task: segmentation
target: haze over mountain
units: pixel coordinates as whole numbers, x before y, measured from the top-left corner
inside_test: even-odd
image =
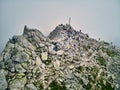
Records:
[[[36,28],[43,32],[46,35],[48,35],[57,25],[61,23],[65,24],[68,23],[68,17],[70,17],[72,18],[71,25],[74,26],[75,29],[80,30],[80,29],[85,31],[84,32],[89,34],[92,37],[98,39],[100,36],[101,40],[104,40],[110,42],[112,41],[114,44],[119,45],[120,45],[120,34],[119,36],[120,30],[120,9],[119,11],[120,5],[120,0],[89,0],[91,1],[85,0],[51,0],[34,0],[36,1],[30,0],[0,0],[0,51],[3,50],[4,47],[6,43],[12,36],[16,34],[17,35],[22,34],[22,32],[24,25],[27,25],[32,28]]]

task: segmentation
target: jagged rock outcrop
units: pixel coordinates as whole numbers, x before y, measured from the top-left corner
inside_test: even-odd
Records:
[[[25,26],[23,34],[18,36],[18,35],[13,36],[7,43],[5,48],[3,52],[1,53],[0,58],[0,90],[119,90],[120,88],[120,49],[114,46],[113,46],[106,42],[102,41],[98,41],[89,37],[88,35],[81,32],[81,30],[79,31],[74,30],[72,26],[65,24],[67,25],[60,24],[62,25],[59,25],[52,31],[48,37],[46,37],[38,30],[34,29],[30,29],[26,26]]]

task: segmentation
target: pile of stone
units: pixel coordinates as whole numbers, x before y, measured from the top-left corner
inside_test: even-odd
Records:
[[[5,48],[1,54],[0,57],[0,90],[99,90],[109,90],[120,89],[120,67],[119,69],[120,63],[120,49],[114,47],[110,45],[106,42],[96,40],[91,38],[86,34],[82,33],[81,30],[79,31],[74,30],[72,26],[65,24],[67,25],[60,24],[62,25],[59,25],[52,31],[48,37],[45,37],[39,30],[35,29],[30,29],[26,26],[25,25],[24,31],[22,35],[16,35],[11,38],[7,43]]]

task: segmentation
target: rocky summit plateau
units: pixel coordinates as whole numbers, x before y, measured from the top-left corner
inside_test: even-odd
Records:
[[[36,29],[31,29],[26,26],[24,27],[24,31],[22,35],[14,35],[7,43],[3,51],[0,55],[0,90],[120,90],[120,48],[114,45],[104,41],[96,40],[92,38],[90,38],[88,34],[83,33],[80,29],[80,31],[75,30],[71,25],[67,24],[66,25],[60,24],[46,37],[40,31]]]

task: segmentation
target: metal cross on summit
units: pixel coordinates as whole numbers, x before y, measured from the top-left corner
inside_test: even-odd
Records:
[[[71,17],[69,17],[69,24],[70,26]]]

